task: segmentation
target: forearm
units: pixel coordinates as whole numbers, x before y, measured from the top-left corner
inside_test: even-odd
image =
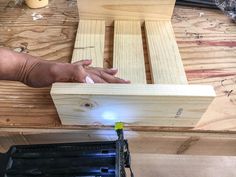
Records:
[[[56,63],[42,60],[40,59],[27,54],[14,52],[10,50],[4,48],[0,48],[0,80],[6,80],[19,81],[29,86],[35,87],[39,87],[48,86],[55,82],[56,82],[57,77],[55,76],[59,74],[57,74],[52,72],[56,67]]]
[[[115,77],[116,72],[117,74],[117,69],[109,69],[90,67],[89,65],[93,62],[90,60],[82,60],[77,62],[73,64],[65,63],[52,62],[41,59],[27,54],[14,52],[10,50],[4,48],[0,48],[0,80],[6,80],[19,81],[29,86],[34,87],[44,87],[49,86],[53,83],[58,82],[68,82],[91,83],[130,83],[130,81],[125,80]]]
[[[26,62],[22,57],[18,59],[15,57],[14,53],[7,49],[1,48],[0,49],[0,80],[17,80],[17,75],[22,68],[25,62]]]

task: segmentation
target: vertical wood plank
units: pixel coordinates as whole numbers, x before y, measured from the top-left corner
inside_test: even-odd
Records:
[[[103,67],[104,44],[105,38],[105,21],[101,20],[80,20],[77,32],[77,34],[74,49],[71,63],[84,59],[92,59],[93,63],[92,62],[92,66],[101,67]]]
[[[170,21],[146,21],[145,23],[146,35],[148,47],[150,66],[151,64],[152,79],[155,84],[187,84],[187,78],[184,69],[182,61],[175,38],[172,26]]]
[[[114,38],[114,46],[113,63],[113,67],[118,68],[118,76],[122,78],[127,79],[131,81],[131,83],[146,83],[145,65],[144,60],[144,55],[142,42],[141,25],[139,21],[115,21]]]

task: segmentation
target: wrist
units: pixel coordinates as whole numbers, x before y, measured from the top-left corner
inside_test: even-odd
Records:
[[[54,82],[69,82],[73,80],[73,74],[74,68],[73,70],[73,65],[68,63],[53,63],[51,67],[50,72],[53,78]]]

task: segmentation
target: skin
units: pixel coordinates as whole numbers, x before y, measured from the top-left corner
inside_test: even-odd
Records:
[[[31,87],[36,87],[36,88],[49,86],[56,82],[67,82],[90,83],[119,83],[126,84],[131,82],[114,76],[119,72],[116,68],[108,69],[93,67],[91,67],[92,61],[90,60],[82,60],[72,64],[47,61],[24,53],[18,53],[5,48],[0,48],[0,80],[6,80],[19,81]]]

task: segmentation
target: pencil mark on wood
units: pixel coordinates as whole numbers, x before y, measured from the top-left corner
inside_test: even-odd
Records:
[[[183,154],[193,145],[197,143],[195,142],[197,142],[201,139],[198,137],[192,137],[188,138],[183,144],[181,144],[177,150],[176,154]]]
[[[175,116],[175,118],[180,118],[180,116],[181,116],[183,112],[183,108],[179,108]]]
[[[88,49],[95,48],[95,46],[89,46],[85,47],[76,47],[73,49]]]

